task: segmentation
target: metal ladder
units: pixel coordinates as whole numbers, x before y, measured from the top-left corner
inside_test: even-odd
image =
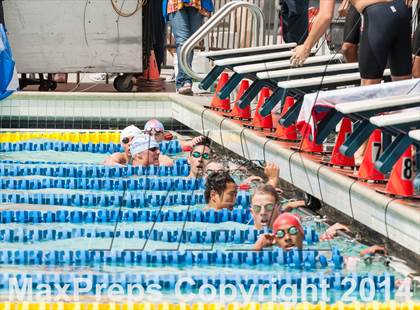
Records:
[[[234,11],[239,8],[246,8],[251,12],[254,21],[253,26],[253,32],[256,36],[253,36],[253,46],[262,46],[264,41],[264,15],[261,9],[254,4],[244,1],[231,1],[218,10],[219,11],[206,21],[184,44],[181,49],[179,60],[181,66],[185,73],[186,73],[194,79],[201,81],[205,75],[194,72],[188,63],[188,55],[193,51],[194,47],[210,33],[223,19]]]

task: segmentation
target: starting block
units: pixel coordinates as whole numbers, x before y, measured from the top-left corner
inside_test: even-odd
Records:
[[[264,47],[259,48],[241,49],[226,51],[217,51],[205,53],[202,55],[214,61],[215,66],[213,68],[199,84],[199,88],[204,90],[210,88],[220,75],[225,69],[230,69],[234,66],[246,63],[258,63],[265,62],[268,60],[284,60],[289,59],[292,54],[291,49],[296,45],[290,44],[283,44],[285,45],[280,45],[271,49],[263,49]],[[240,50],[247,50],[241,54]],[[258,54],[254,52],[258,50]]]
[[[322,90],[330,90],[335,89],[339,87],[355,85],[360,83],[360,73],[350,73],[336,76],[323,76],[307,79],[303,79],[278,83],[278,87],[282,88],[286,91],[289,91],[291,89],[297,89],[301,92],[307,93],[316,92]],[[283,126],[287,127],[296,122],[298,118],[301,107],[302,107],[303,99],[302,97],[280,120],[280,122]],[[386,70],[384,74],[385,79],[390,80],[390,71]],[[287,93],[284,95],[288,95]]]
[[[318,77],[321,74],[325,76],[329,76],[338,74],[357,73],[359,69],[357,63],[350,63],[348,64],[331,64],[324,66],[317,66],[302,68],[297,68],[285,70],[270,71],[257,73],[257,78],[261,80],[270,80],[280,82],[285,80],[298,78],[299,79],[309,79]],[[283,88],[277,88],[271,97],[261,109],[260,112],[262,116],[268,115],[279,101],[283,101],[285,97],[284,90]]]
[[[245,99],[243,105],[249,104],[262,88],[262,87],[267,86],[274,90],[276,89],[276,82],[271,83],[271,81],[267,80],[265,85],[258,80],[257,73],[272,70],[278,70],[290,68],[290,59],[286,60],[244,65],[233,67],[232,71],[235,73],[221,91],[219,95],[222,98],[227,98],[229,95],[238,84],[242,78],[247,78],[254,81],[249,92],[245,94]],[[303,67],[309,67],[319,65],[324,65],[342,60],[342,55],[338,54],[333,57],[329,56],[317,56],[309,57]]]
[[[377,127],[387,131],[396,136],[394,140],[384,151],[376,162],[375,167],[383,173],[389,172],[408,147],[414,143],[415,139],[411,138],[409,134],[411,128],[420,129],[420,109],[415,110],[387,115],[377,116],[370,118],[370,123]],[[420,106],[420,97],[417,102]]]
[[[334,108],[343,115],[347,116],[354,121],[359,121],[354,131],[346,140],[340,149],[343,155],[352,156],[357,150],[376,128],[376,126],[370,122],[370,118],[376,114],[381,113],[399,110],[405,108],[417,106],[419,102],[418,96],[408,95],[404,96],[396,96],[373,100],[366,100],[337,104]]]

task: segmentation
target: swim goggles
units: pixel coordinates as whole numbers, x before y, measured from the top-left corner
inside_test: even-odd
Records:
[[[133,138],[134,137],[125,137],[120,141],[124,144],[128,144]]]
[[[201,153],[197,151],[193,152],[191,154],[194,158],[198,158],[202,157],[203,159],[208,160],[210,159],[210,154],[208,153]]]
[[[145,130],[145,133],[150,134],[148,135],[153,134],[159,134],[164,132],[164,130],[160,128],[152,128],[148,130]]]
[[[260,213],[263,208],[267,211],[270,212],[274,210],[275,206],[275,205],[271,203],[263,206],[257,205],[252,205],[252,207],[251,208],[255,211],[253,212]]]
[[[205,171],[205,174],[208,176],[212,175],[210,174],[219,173],[223,173],[225,170],[224,169],[216,170],[209,169]]]
[[[293,226],[292,226],[287,229],[288,234],[293,235],[299,234],[298,233],[299,231],[297,227]],[[275,237],[280,238],[280,239],[284,237],[286,233],[284,230],[279,230],[275,232]]]

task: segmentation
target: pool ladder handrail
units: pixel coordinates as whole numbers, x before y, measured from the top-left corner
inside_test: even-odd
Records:
[[[264,38],[264,15],[261,9],[255,4],[243,1],[231,1],[222,7],[198,29],[184,44],[181,49],[179,60],[182,68],[186,73],[194,79],[201,81],[205,75],[194,72],[188,64],[188,56],[197,44],[217,26],[228,15],[238,8],[242,7],[248,9],[251,13],[255,21],[253,24],[253,32],[256,36],[253,36],[253,46],[262,46]]]

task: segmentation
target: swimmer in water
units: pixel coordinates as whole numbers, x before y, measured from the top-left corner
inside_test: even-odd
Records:
[[[224,209],[233,210],[236,202],[237,192],[237,185],[228,172],[225,171],[221,172],[216,172],[212,174],[208,177],[206,181],[205,190],[204,194],[207,205],[206,210],[210,209],[214,209],[218,211]]]
[[[159,160],[160,150],[159,145],[154,139],[154,138],[148,135],[141,134],[134,137],[132,140],[130,147],[130,151],[132,155],[133,159],[133,166],[159,166]]]
[[[130,151],[130,147],[133,137],[141,134],[141,130],[134,125],[130,125],[125,128],[121,131],[120,138],[120,143],[123,148],[123,152],[114,153],[104,161],[104,164],[110,166],[119,166],[123,165],[132,164],[132,156]]]

